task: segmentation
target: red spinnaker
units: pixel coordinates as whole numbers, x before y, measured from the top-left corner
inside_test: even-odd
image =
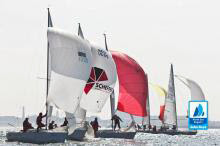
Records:
[[[165,105],[161,105],[160,108],[160,113],[159,118],[162,122],[164,118]]]
[[[117,72],[119,81],[119,94],[118,105],[117,109],[120,111],[129,113],[130,114],[143,117],[147,116],[146,106],[146,102],[148,93],[148,84],[147,76],[141,66],[133,59],[127,55],[119,52],[113,51],[111,51],[114,60],[117,68]]]

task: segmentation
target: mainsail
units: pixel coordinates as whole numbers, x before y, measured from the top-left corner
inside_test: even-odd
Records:
[[[50,50],[51,60],[51,78],[49,91],[48,98],[48,103],[53,103],[59,108],[65,111],[65,112],[74,113],[76,110],[80,101],[83,90],[88,79],[91,68],[91,51],[90,46],[87,41],[85,41],[79,38],[78,37],[55,28],[48,28],[48,38]]]
[[[87,82],[86,86],[85,86],[81,101],[80,102],[80,106],[86,110],[90,112],[92,112],[96,113],[101,112],[101,111],[107,100],[110,96],[113,91],[113,89],[115,85],[117,77],[116,71],[116,67],[111,55],[109,52],[102,48],[94,45],[91,45],[92,57],[92,68],[90,73],[90,77]]]
[[[133,59],[127,55],[119,52],[113,51],[112,52],[112,56],[116,64],[119,82],[119,96],[118,105],[117,109],[123,112],[126,112],[130,114],[143,117],[147,116],[146,105],[146,99],[148,95],[148,81],[144,71],[138,63]]]
[[[168,89],[168,93],[165,100],[165,104],[164,119],[164,124],[171,125],[176,125],[177,127],[177,120],[176,109],[176,105],[175,92],[174,79],[173,66],[171,63],[170,75]]]

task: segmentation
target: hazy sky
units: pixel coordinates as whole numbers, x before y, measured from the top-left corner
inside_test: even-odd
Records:
[[[206,97],[209,102],[209,116],[210,120],[220,120],[220,113],[218,109],[220,102],[219,92],[220,74],[220,61],[219,57],[220,53],[220,0],[112,0],[52,0],[0,0],[0,7],[0,93],[0,115],[21,115],[21,107],[25,105],[27,115],[36,114],[44,109],[45,95],[45,81],[37,79],[37,77],[45,77],[46,73],[46,45],[47,13],[46,8],[50,6],[54,26],[75,33],[77,32],[77,23],[80,22],[86,38],[94,42],[99,45],[104,46],[103,32],[107,32],[108,44],[110,49],[124,52],[134,58],[144,69],[149,77],[149,81],[153,83],[158,83],[167,89],[170,66],[171,61],[174,65],[174,70],[176,74],[182,75],[192,79],[201,85]],[[177,108],[178,115],[185,115],[186,111],[187,100],[190,95],[188,89],[176,80]],[[152,93],[151,100],[151,113],[156,116],[159,111],[159,104],[156,95]]]

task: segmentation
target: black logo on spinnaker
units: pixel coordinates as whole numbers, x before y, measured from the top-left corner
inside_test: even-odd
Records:
[[[83,62],[88,63],[88,60],[86,56],[86,53],[79,51],[78,52],[79,61]]]
[[[99,82],[103,81],[107,81],[108,79],[108,78],[104,70],[96,67],[92,67],[92,70],[91,71],[89,80],[88,80],[86,85],[84,89],[84,91],[87,95],[88,93],[92,88],[95,84],[95,88],[101,90],[105,90],[103,91],[110,92],[110,94],[113,90],[114,89],[110,87]]]

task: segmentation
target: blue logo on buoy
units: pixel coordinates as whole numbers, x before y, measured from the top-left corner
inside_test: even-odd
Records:
[[[198,107],[196,107],[193,117],[199,117],[204,116],[204,113],[203,108],[201,104],[200,103]]]

